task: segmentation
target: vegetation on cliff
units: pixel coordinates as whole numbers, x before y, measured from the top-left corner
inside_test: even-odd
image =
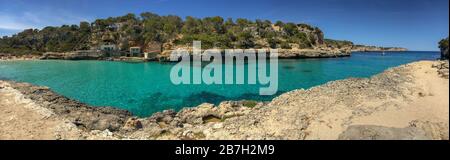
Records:
[[[342,49],[343,48],[347,48],[351,49],[354,45],[354,43],[350,41],[344,40],[339,40],[325,39],[325,45],[326,43],[327,47],[334,48]]]
[[[441,59],[449,59],[449,38],[445,38],[447,39],[442,39],[439,43],[439,47],[441,50]]]
[[[81,22],[80,26],[74,25],[70,26],[68,25],[64,25],[60,27],[46,27],[41,30],[35,29],[28,29],[15,35],[11,37],[4,37],[0,39],[0,52],[21,54],[36,53],[47,52],[45,51],[60,52],[68,51],[78,48],[76,47],[83,48],[88,38],[91,33],[91,29],[90,24],[86,22]]]
[[[124,16],[102,19],[98,19],[91,23],[87,22],[82,22],[78,25],[65,25],[58,27],[46,27],[42,29],[28,29],[21,32],[10,37],[4,37],[0,39],[0,53],[28,54],[32,53],[55,52],[64,52],[78,50],[94,49],[103,44],[116,44],[119,50],[124,51],[128,51],[130,46],[138,46],[145,50],[155,45],[159,45],[164,49],[171,49],[190,46],[193,40],[201,40],[203,48],[281,48],[285,49],[298,48],[312,48],[317,46],[324,45],[324,33],[318,28],[305,24],[285,23],[280,21],[273,23],[267,20],[259,20],[253,21],[241,18],[234,20],[230,18],[225,20],[221,17],[207,17],[201,19],[187,16],[184,20],[177,16],[172,15],[162,16],[152,13],[146,12],[137,16],[133,14],[128,14]]]

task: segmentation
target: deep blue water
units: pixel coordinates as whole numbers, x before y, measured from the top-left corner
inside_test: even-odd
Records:
[[[95,106],[111,106],[128,110],[139,116],[146,116],[165,109],[178,109],[195,106],[204,102],[217,103],[226,100],[240,100],[244,99],[255,100],[269,100],[277,96],[259,96],[259,85],[180,85],[173,85],[169,79],[170,71],[174,63],[159,63],[155,62],[143,63],[112,62],[102,61],[70,61],[50,60],[48,61],[20,61],[0,62],[0,79],[6,79],[47,86],[58,93],[73,99]],[[439,58],[439,52],[390,52],[383,56],[381,53],[353,53],[351,57],[340,58],[322,59],[279,60],[279,94],[296,89],[304,88],[305,89],[331,81],[353,77],[368,77],[381,72],[388,68],[419,60],[433,60]]]

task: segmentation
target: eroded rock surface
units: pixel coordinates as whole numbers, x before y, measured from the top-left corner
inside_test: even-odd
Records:
[[[433,68],[437,68],[438,70],[439,75],[444,78],[448,79],[449,77],[449,61],[447,60],[443,60],[445,61],[440,61],[436,62],[433,66]]]

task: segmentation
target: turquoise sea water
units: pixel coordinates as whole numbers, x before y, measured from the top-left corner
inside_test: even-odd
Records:
[[[195,106],[204,102],[217,103],[226,100],[270,100],[276,96],[262,96],[258,95],[260,86],[256,85],[208,85],[204,84],[198,85],[173,85],[170,80],[170,71],[174,63],[159,63],[155,62],[143,63],[112,62],[102,61],[72,61],[50,60],[48,61],[20,61],[0,62],[0,79],[5,79],[31,83],[38,85],[48,86],[58,93],[73,99],[95,106],[111,106],[128,110],[139,116],[146,116],[165,109],[178,109]],[[433,60],[439,57],[439,52],[390,52],[383,56],[381,53],[353,53],[351,57],[324,59],[279,60],[279,94],[296,89],[304,88],[305,89],[331,81],[353,77],[368,77],[381,72],[388,68],[419,60]]]

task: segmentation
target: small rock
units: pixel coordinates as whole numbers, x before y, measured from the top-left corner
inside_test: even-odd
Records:
[[[109,137],[113,136],[113,133],[107,129],[103,131],[99,134],[104,137]]]
[[[215,129],[219,129],[223,128],[223,123],[217,123],[213,125],[212,128]]]
[[[194,134],[193,131],[189,130],[187,130],[182,133],[182,137],[186,139],[193,139],[194,138]]]
[[[132,117],[134,118],[129,118],[126,122],[123,128],[127,130],[132,130],[141,129],[143,127],[141,121],[140,121],[136,118]]]
[[[186,123],[184,125],[183,123],[183,128],[189,128],[193,127],[193,125]]]

